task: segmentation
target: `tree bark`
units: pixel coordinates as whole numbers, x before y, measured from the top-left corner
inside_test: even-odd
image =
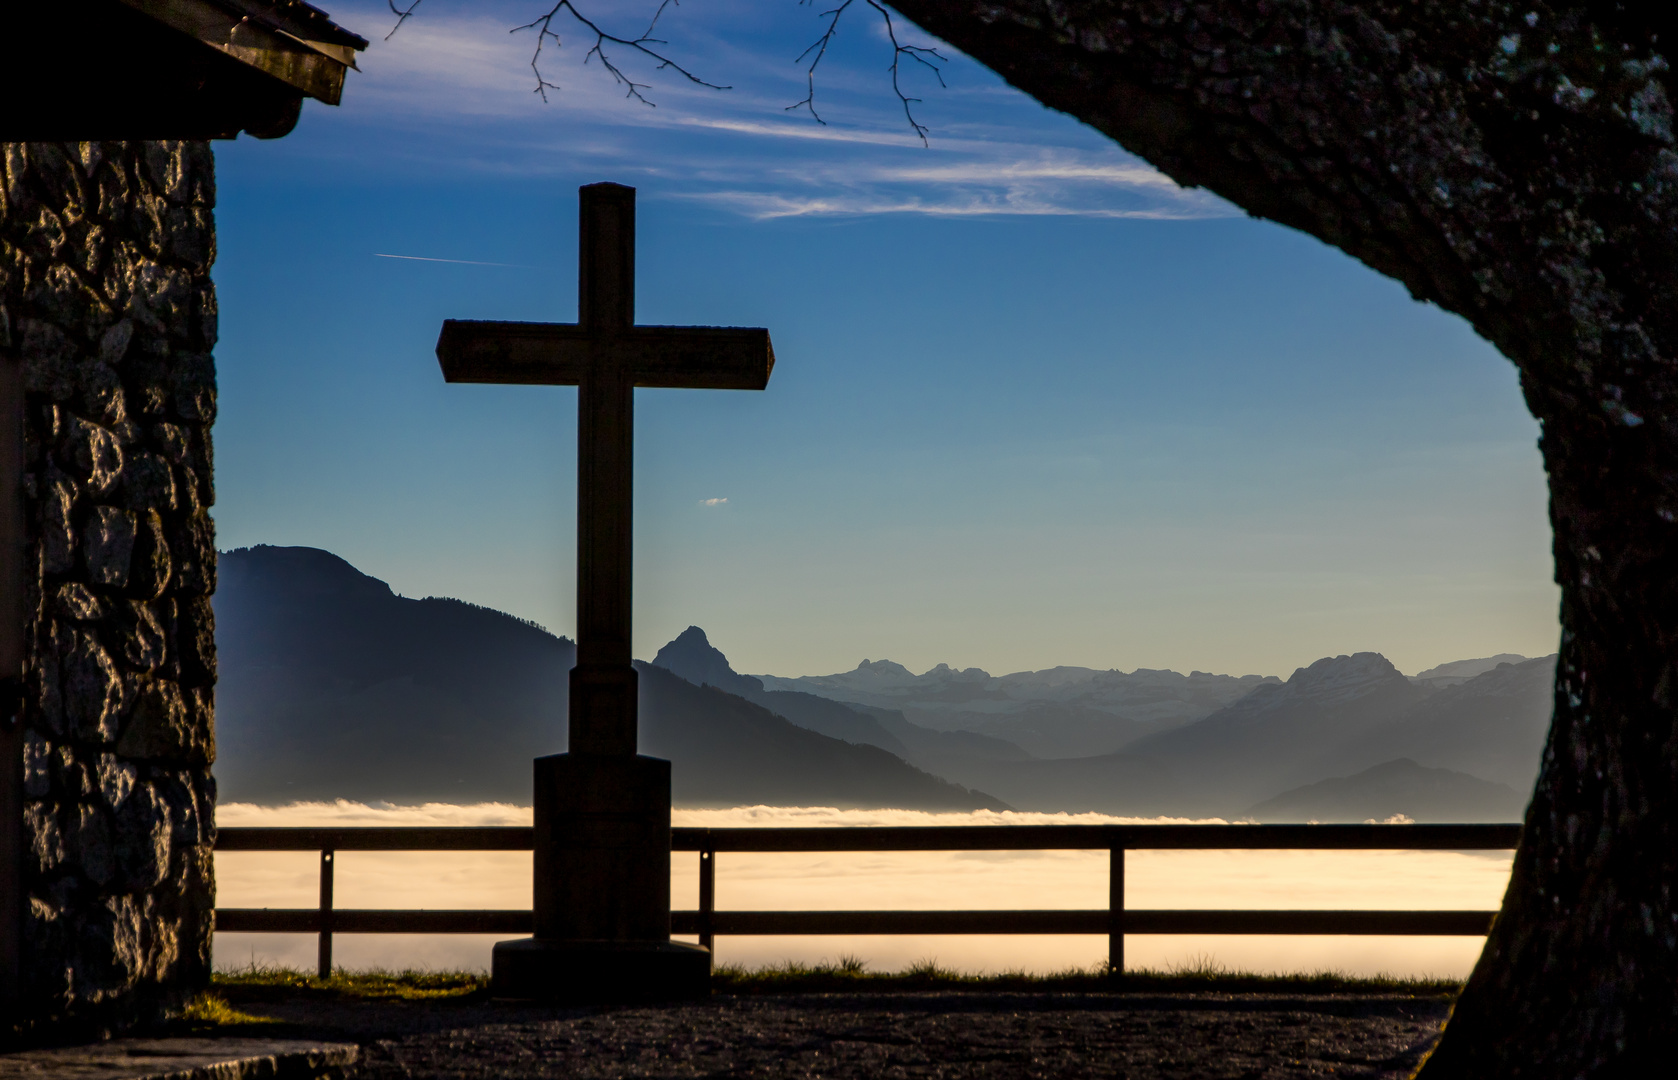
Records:
[[[1525,399],[1542,426],[1562,624],[1553,727],[1501,915],[1423,1077],[1632,1076],[1640,1065],[1678,1059],[1678,746],[1678,353],[1678,174],[1667,41],[1678,41],[1678,5],[1600,2],[1510,4],[1488,0],[895,0],[897,10],[1043,102],[1097,128],[1185,185],[1204,186],[1247,210],[1314,235],[1405,284],[1414,296],[1461,315],[1519,367]]]

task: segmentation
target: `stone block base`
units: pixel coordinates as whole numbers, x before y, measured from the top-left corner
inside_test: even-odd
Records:
[[[710,993],[711,952],[703,947],[674,941],[611,941],[526,939],[499,942],[493,947],[491,993],[493,998],[507,1000],[537,1000],[568,1004],[602,1004],[645,1003],[703,998]]]

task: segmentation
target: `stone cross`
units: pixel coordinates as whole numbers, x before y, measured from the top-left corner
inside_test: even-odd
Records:
[[[604,183],[581,187],[578,324],[445,321],[436,352],[449,382],[577,385],[579,392],[577,596],[577,663],[570,677],[569,753],[538,759],[535,766],[534,938],[495,946],[491,983],[497,997],[603,1000],[690,996],[708,987],[709,953],[669,941],[670,763],[637,755],[637,677],[631,664],[633,387],[764,389],[775,358],[765,329],[639,326],[634,323],[634,188]]]

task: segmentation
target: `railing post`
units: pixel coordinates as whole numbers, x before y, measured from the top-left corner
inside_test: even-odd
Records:
[[[1125,876],[1125,849],[1121,843],[1110,848],[1109,923],[1108,965],[1110,975],[1115,978],[1122,977],[1124,969]]]
[[[715,851],[702,849],[699,854],[699,944],[708,950],[714,950],[714,936],[712,932],[712,917],[715,907]]]
[[[320,851],[320,871],[319,894],[320,928],[318,938],[318,975],[323,980],[330,977],[332,970],[332,940],[334,872],[334,851],[329,849]]]

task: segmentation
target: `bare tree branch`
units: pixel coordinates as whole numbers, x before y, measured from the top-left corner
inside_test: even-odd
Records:
[[[890,66],[893,88],[903,107],[906,119],[925,146],[929,129],[917,122],[912,112],[911,103],[920,103],[922,99],[906,97],[899,84],[901,62],[906,57],[918,63],[932,72],[942,88],[948,88],[942,77],[941,64],[948,61],[934,48],[900,44],[897,39],[890,11],[875,0],[867,0],[868,4],[878,12],[884,21],[889,39],[893,47],[893,58]]]
[[[626,95],[649,106],[656,105],[641,94],[641,90],[650,88],[650,84],[636,83],[611,60],[606,51],[607,44],[622,46],[658,62],[654,70],[673,70],[697,85],[716,90],[727,90],[733,87],[710,83],[651,46],[668,44],[649,35],[666,8],[680,0],[663,0],[644,34],[632,39],[619,37],[606,32],[585,16],[568,0],[560,0],[546,14],[527,24],[513,28],[512,33],[532,29],[537,30],[537,41],[530,63],[537,84],[535,90],[546,102],[548,89],[559,90],[559,86],[546,80],[540,69],[540,57],[547,40],[552,39],[556,47],[561,45],[560,35],[551,29],[553,20],[564,11],[595,35],[595,41],[585,56],[585,64],[596,57],[618,83],[626,87]]]
[[[898,41],[890,11],[876,0],[864,0],[883,20],[893,52],[890,68],[893,89],[903,107],[906,119],[916,135],[927,145],[929,129],[915,119],[911,106],[923,99],[909,97],[902,90],[900,81],[901,65],[905,58],[915,61],[930,70],[938,80],[941,87],[945,86],[940,65],[948,61],[936,49],[902,44]],[[814,106],[816,70],[836,35],[840,19],[856,0],[843,0],[838,7],[821,13],[820,17],[828,19],[827,27],[821,36],[796,58],[795,62],[801,62],[815,53],[807,68],[807,97],[787,107],[787,111],[806,109],[817,122],[826,125]],[[812,0],[799,0],[802,5],[809,5]]]
[[[563,89],[544,77],[540,65],[542,53],[550,39],[557,48],[562,45],[561,35],[552,28],[555,19],[564,13],[595,35],[593,44],[585,55],[585,64],[596,58],[618,83],[626,88],[626,96],[649,106],[656,106],[641,93],[652,86],[634,81],[607,53],[608,46],[621,46],[656,62],[655,71],[671,69],[697,85],[716,90],[733,89],[706,81],[654,47],[668,45],[667,41],[651,36],[668,8],[680,6],[680,0],[661,0],[645,31],[633,39],[609,34],[580,11],[571,0],[559,0],[545,14],[510,31],[536,30],[536,43],[529,63],[537,84],[533,90],[547,102],[547,91]],[[893,52],[889,68],[894,93],[899,100],[911,130],[927,146],[930,129],[916,120],[912,107],[923,99],[907,96],[902,87],[902,70],[905,59],[930,70],[943,88],[942,65],[949,60],[934,48],[904,44],[898,39],[890,10],[879,0],[861,0],[881,17]],[[822,35],[794,60],[799,64],[810,58],[806,69],[807,97],[787,107],[787,111],[806,109],[817,123],[827,124],[815,107],[815,77],[817,69],[836,36],[841,17],[858,0],[841,0],[838,6],[819,15],[828,22]],[[415,11],[423,0],[412,0],[405,9],[398,6],[396,0],[386,0],[397,21],[386,37],[387,42]],[[813,0],[799,0],[800,5],[811,5]]]

